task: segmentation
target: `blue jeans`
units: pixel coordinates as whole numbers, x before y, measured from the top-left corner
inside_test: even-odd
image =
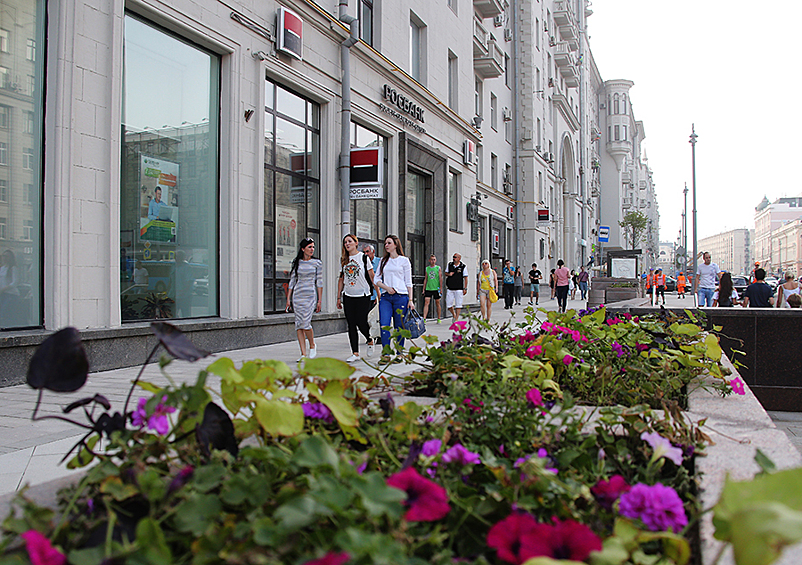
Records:
[[[588,287],[588,283],[586,282],[579,282],[579,288],[581,292],[581,299],[584,300],[586,299]]]
[[[389,326],[392,318],[394,329],[403,329],[403,318],[406,313],[409,297],[407,294],[400,294],[396,293],[392,294],[386,292],[382,294],[379,305],[380,325],[382,326],[381,337],[383,347],[389,345],[391,336],[390,331],[384,329],[385,326]],[[404,339],[399,337],[398,342],[402,348],[404,344]]]
[[[700,288],[698,291],[698,306],[701,307],[703,306],[712,307],[713,301],[713,296],[716,289],[706,288]]]

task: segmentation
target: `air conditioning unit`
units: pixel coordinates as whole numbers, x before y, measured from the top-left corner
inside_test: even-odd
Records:
[[[503,120],[506,122],[507,121],[511,121],[512,119],[512,112],[508,107],[507,109],[506,107],[502,109]]]
[[[495,27],[501,27],[503,24],[504,16],[503,14],[499,14],[494,17],[493,22]]]
[[[507,28],[504,31],[504,37],[506,41],[511,41],[513,38],[513,33],[511,29]]]
[[[557,43],[555,37],[553,36],[549,36],[549,46],[556,46]]]
[[[513,220],[514,218],[514,207],[512,206],[508,206],[507,209],[507,215],[508,219]]]
[[[554,80],[553,78],[549,78],[548,81],[548,86],[550,87],[554,87]]]

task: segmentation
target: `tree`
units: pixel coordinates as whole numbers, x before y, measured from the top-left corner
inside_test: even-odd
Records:
[[[632,211],[627,213],[619,224],[624,229],[625,241],[628,240],[632,242],[631,249],[635,249],[639,240],[646,229],[649,221],[647,216],[638,211]]]

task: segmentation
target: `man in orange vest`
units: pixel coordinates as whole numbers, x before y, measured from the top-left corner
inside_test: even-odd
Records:
[[[680,272],[677,278],[677,292],[680,299],[685,297],[686,278],[682,272]]]
[[[653,281],[656,288],[656,292],[655,303],[656,303],[658,298],[662,295],[662,304],[665,305],[665,297],[666,279],[663,273],[661,268],[658,268],[655,273]]]
[[[650,267],[649,273],[646,277],[646,294],[651,295],[653,291],[654,281],[654,269]]]

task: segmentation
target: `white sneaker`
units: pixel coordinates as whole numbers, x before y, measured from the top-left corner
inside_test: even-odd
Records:
[[[310,359],[314,359],[316,356],[317,355],[316,348],[310,348],[308,355]]]
[[[368,344],[367,351],[367,356],[371,358],[374,354],[375,350],[375,341],[372,343]]]
[[[302,356],[297,359],[297,363],[299,363],[305,359],[306,357],[302,355]]]
[[[346,360],[347,363],[352,363],[360,360],[360,357],[357,355],[353,354],[348,358]]]

